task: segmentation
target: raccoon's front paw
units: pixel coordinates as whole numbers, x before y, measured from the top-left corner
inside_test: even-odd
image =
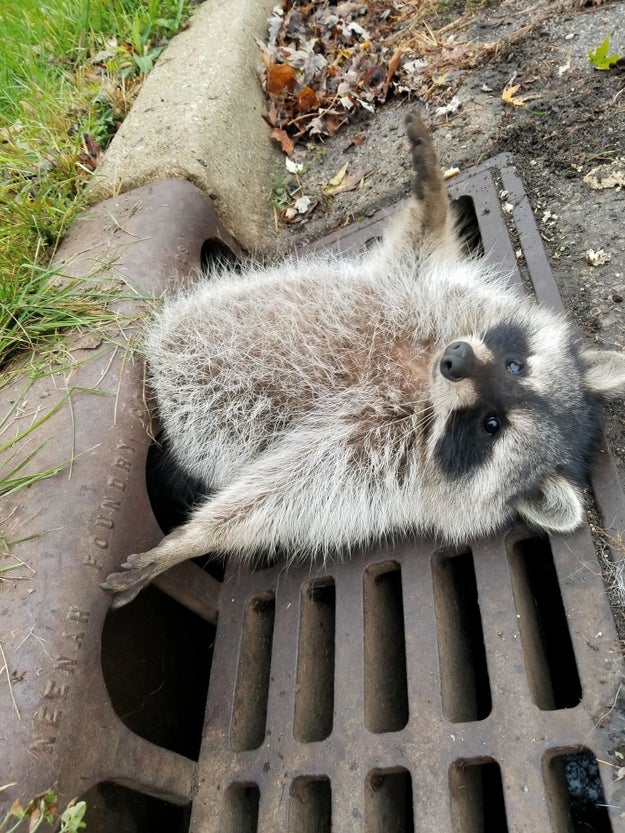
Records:
[[[103,590],[113,593],[114,597],[110,608],[115,609],[123,606],[135,598],[142,589],[147,586],[159,571],[154,563],[150,563],[144,566],[140,566],[140,562],[147,554],[142,553],[129,556],[126,562],[121,565],[123,571],[110,574],[100,586]]]

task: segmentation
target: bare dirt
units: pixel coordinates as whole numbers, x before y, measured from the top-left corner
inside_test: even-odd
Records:
[[[434,129],[435,142],[444,167],[463,170],[501,151],[509,153],[523,180],[564,303],[590,345],[625,351],[625,187],[591,188],[584,178],[598,166],[625,160],[625,69],[622,65],[606,71],[595,70],[587,57],[609,34],[611,51],[625,56],[625,4],[618,2],[595,6],[559,5],[555,14],[545,14],[545,6],[521,0],[486,6],[461,36],[479,42],[501,40],[505,44],[482,65],[461,75],[461,83],[454,91],[461,105],[450,115],[437,114],[443,95],[419,103],[406,97],[391,99],[366,120],[347,126],[331,137],[296,149],[292,158],[307,165],[300,177],[304,192],[318,204],[303,222],[280,226],[278,237],[280,250],[298,247],[408,195],[412,176],[403,127],[405,113],[417,103],[424,108]],[[609,408],[606,431],[623,483],[625,479],[625,410],[621,403]],[[347,172],[367,172],[359,187],[331,196],[325,194],[329,181],[348,163]],[[505,46],[506,34],[522,26],[528,25],[528,34]],[[523,103],[513,104],[501,100],[504,88],[519,84],[514,96]],[[615,610],[621,634],[625,638],[625,610]],[[601,265],[592,265],[590,251],[607,255]],[[281,167],[274,172],[274,183],[285,177]]]

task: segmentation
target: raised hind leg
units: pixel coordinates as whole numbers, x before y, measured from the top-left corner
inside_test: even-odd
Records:
[[[426,255],[445,248],[454,254],[457,248],[457,239],[450,211],[446,187],[430,131],[418,111],[411,111],[405,120],[415,174],[413,193],[392,221],[381,244],[382,255],[387,257],[399,254],[406,250],[416,250]]]

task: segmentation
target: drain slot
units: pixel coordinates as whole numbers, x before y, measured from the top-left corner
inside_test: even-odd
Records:
[[[112,782],[102,782],[94,786],[81,796],[87,806],[85,820],[90,833],[109,833],[114,830],[123,833],[131,831],[150,831],[150,833],[185,833],[189,830],[190,804],[180,806]]]
[[[290,795],[288,833],[331,833],[331,788],[330,781],[326,778],[319,778],[299,777],[294,780],[291,786]]]
[[[236,752],[257,749],[263,742],[265,734],[275,609],[275,599],[272,593],[257,595],[249,600],[245,609],[240,648],[239,661],[233,704],[230,737],[231,748]]]
[[[508,552],[515,604],[519,618],[519,624],[529,688],[533,699],[538,708],[545,711],[574,707],[580,702],[582,693],[580,681],[555,567],[549,541],[537,538],[531,538],[516,543]]]
[[[312,582],[303,586],[300,598],[300,620],[297,662],[297,682],[294,717],[294,736],[298,741],[307,742],[320,741],[328,737],[332,731],[334,702],[335,624],[336,595],[334,581]]]
[[[398,731],[406,726],[409,715],[406,665],[406,655],[401,571],[396,561],[372,566],[364,572],[364,710],[365,724],[368,730],[375,733]]]
[[[365,790],[365,833],[414,833],[413,801],[411,776],[407,770],[400,768],[393,770],[375,770],[368,775]]]
[[[152,742],[193,759],[198,760],[216,628],[153,586],[149,586],[134,600],[126,606],[108,613],[103,626],[101,641],[101,659],[103,676],[115,712],[129,729]],[[198,661],[201,650],[202,662]]]
[[[491,695],[473,558],[472,553],[468,551],[461,554],[437,553],[433,558],[432,569],[437,628],[443,714],[453,723],[484,720],[491,712]]]
[[[589,750],[560,754],[549,758],[544,769],[544,775],[547,791],[549,809],[555,833],[576,833],[583,830],[589,833],[612,833],[612,827],[610,822],[596,758]]]
[[[224,806],[219,829],[219,833],[257,833],[260,795],[259,787],[255,784],[233,784],[227,790],[224,797]]]
[[[458,761],[452,765],[450,772],[451,804],[453,830],[465,833],[507,833],[508,829],[500,768],[496,762],[490,759],[481,761]]]

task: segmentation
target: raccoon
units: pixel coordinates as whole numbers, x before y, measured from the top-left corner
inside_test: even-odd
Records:
[[[381,538],[413,531],[447,543],[467,542],[490,534],[520,520],[542,531],[565,533],[580,525],[583,515],[583,486],[601,435],[602,402],[625,391],[625,355],[583,349],[571,325],[561,316],[535,303],[483,258],[467,256],[461,243],[429,131],[416,111],[406,119],[416,177],[413,194],[390,224],[384,238],[367,253],[348,258],[322,254],[216,272],[191,289],[167,300],[147,329],[144,345],[157,410],[177,463],[211,493],[194,508],[189,519],[148,552],[129,556],[121,572],[110,575],[103,587],[115,593],[114,607],[127,603],[155,576],[182,560],[205,554],[251,559],[261,552],[271,559],[283,552],[289,560],[323,558]]]

